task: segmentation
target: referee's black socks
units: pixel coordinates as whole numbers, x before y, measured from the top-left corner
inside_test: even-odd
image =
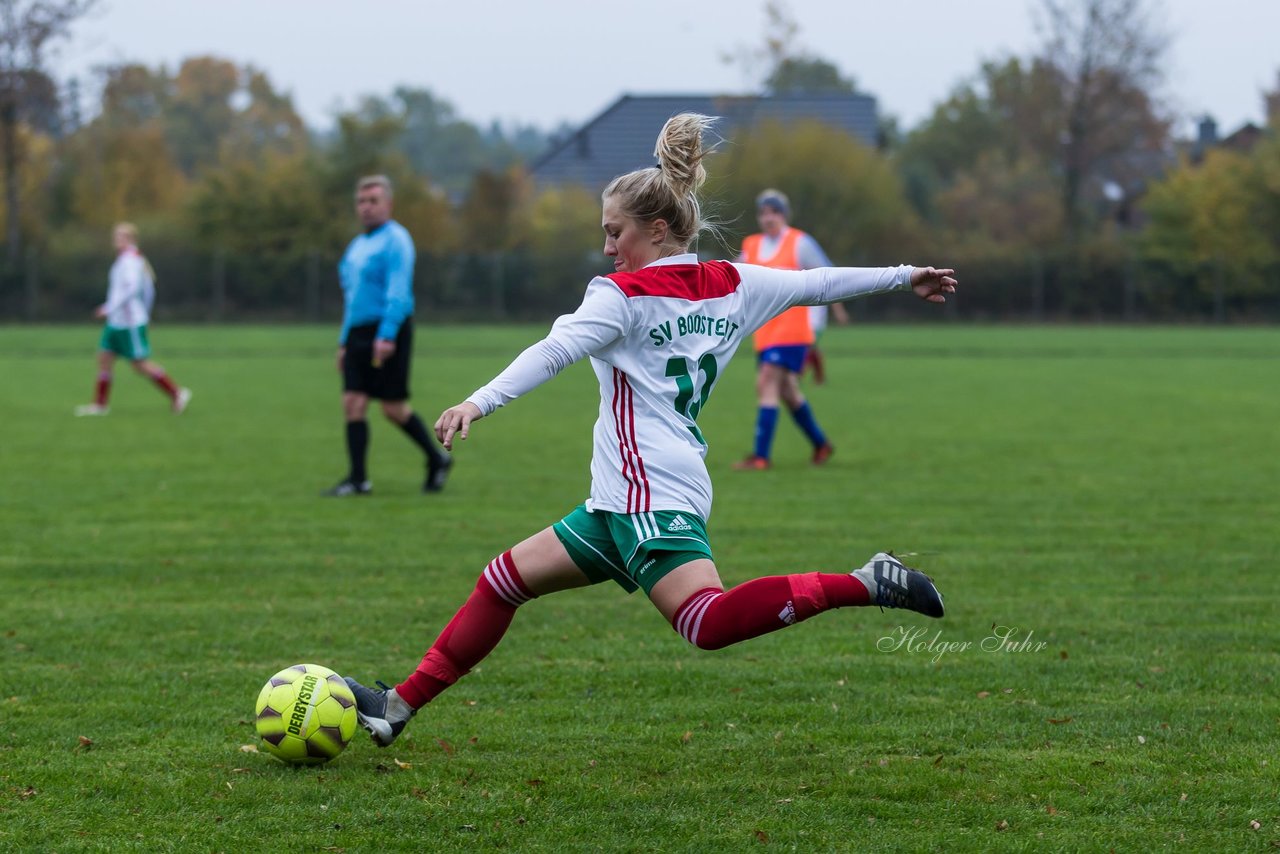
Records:
[[[431,438],[424,424],[416,412],[413,412],[405,422],[399,425],[404,432],[422,449],[427,456],[432,467],[438,466],[448,459],[447,455],[439,448]]]
[[[366,464],[367,452],[369,441],[369,430],[367,420],[346,421],[346,438],[349,461],[349,480],[357,484],[367,481]]]

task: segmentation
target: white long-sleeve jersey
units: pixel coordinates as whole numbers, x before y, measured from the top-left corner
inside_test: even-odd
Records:
[[[150,268],[145,259],[136,249],[131,247],[121,252],[110,269],[107,299],[103,306],[108,326],[116,328],[131,328],[146,325],[149,321],[150,308],[154,300],[154,280]]]
[[[704,461],[707,447],[696,421],[724,369],[742,341],[761,325],[790,306],[819,304],[909,288],[913,267],[835,268],[789,271],[716,261],[699,263],[694,254],[663,258],[636,272],[593,278],[577,311],[557,319],[547,337],[525,350],[504,371],[468,398],[485,416],[556,375],[567,366],[588,355],[600,384],[600,408],[594,431],[591,490],[587,508],[630,514],[661,510],[687,510],[709,519],[713,489]]]

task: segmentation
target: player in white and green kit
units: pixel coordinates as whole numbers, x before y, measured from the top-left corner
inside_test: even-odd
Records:
[[[712,485],[704,462],[707,446],[697,421],[728,361],[751,331],[787,308],[904,289],[937,303],[956,288],[951,269],[902,267],[786,271],[718,261],[701,263],[687,248],[702,226],[697,191],[703,180],[701,133],[712,120],[688,113],[667,122],[656,150],[661,165],[615,178],[602,197],[606,255],[614,259],[616,273],[592,280],[578,310],[557,320],[547,337],[524,351],[500,375],[437,419],[436,434],[448,449],[456,437],[466,438],[473,422],[545,382],[576,361],[589,357],[600,386],[589,500],[560,521],[496,557],[482,573],[470,597],[429,649],[416,670],[395,688],[369,689],[351,679],[361,723],[379,745],[390,745],[414,713],[482,660],[503,637],[518,607],[535,597],[611,579],[630,591],[640,587],[683,638],[701,649],[716,649],[784,627],[835,607],[863,605],[906,608],[934,617],[943,616],[942,600],[930,579],[882,552],[854,572],[790,574],[756,579],[724,591],[704,528],[712,507]]]
[[[169,397],[174,413],[183,413],[191,398],[191,390],[177,385],[160,365],[151,359],[147,332],[151,309],[154,302],[154,275],[147,261],[138,249],[136,228],[130,223],[118,223],[113,230],[113,243],[118,255],[110,270],[107,300],[95,310],[96,316],[106,321],[100,337],[97,360],[98,371],[93,402],[76,408],[78,416],[98,416],[107,414],[115,360],[119,357],[127,359],[138,374],[149,379]]]

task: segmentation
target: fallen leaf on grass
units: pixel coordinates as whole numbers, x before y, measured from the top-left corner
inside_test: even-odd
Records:
[[[1188,798],[1188,794],[1184,792],[1185,793],[1181,793],[1181,795],[1179,799],[1179,802],[1185,802]]]
[[[768,844],[769,838],[767,834],[763,831],[758,829],[754,831],[754,835],[757,841],[762,844]]]
[[[1047,721],[1051,724],[1058,725],[1068,723],[1074,719],[1071,715],[1066,717],[1057,719],[1053,718],[1048,718]]]
[[[979,691],[976,696],[980,699],[984,699],[990,697],[991,695],[989,691]]]
[[[1056,808],[1051,805],[1047,805],[1046,810],[1047,814],[1052,816],[1057,814]]]
[[[244,744],[239,747],[239,751],[245,753],[258,753],[259,751],[256,745],[252,744]]]
[[[943,759],[944,758],[942,754],[939,754],[932,764],[936,767],[940,765]]]
[[[544,784],[544,781],[540,779],[534,778],[534,779],[525,780],[525,784],[529,786],[534,787],[540,786]]]
[[[1251,820],[1249,824],[1250,828],[1255,831],[1260,830],[1262,825],[1256,820]]]
[[[692,731],[686,731],[681,738],[682,743],[687,743],[691,740],[692,736]]]
[[[37,790],[31,786],[27,786],[19,792],[19,797],[23,800],[33,797],[37,794]]]
[[[399,768],[403,770],[408,770],[413,766],[409,763],[403,762],[397,758],[393,758],[394,764]]]
[[[1144,736],[1138,734],[1137,739],[1138,743],[1141,745],[1146,743],[1146,740]]]
[[[1002,819],[995,826],[995,831],[1003,831],[1008,829],[1009,825],[1007,821]]]
[[[437,739],[437,743],[446,754],[451,756],[455,754],[455,750],[449,742],[443,739]]]
[[[1067,660],[1069,657],[1068,653],[1065,649],[1060,652],[1060,660]]]
[[[78,743],[81,748],[88,749],[94,744],[93,740],[85,736],[81,735],[82,736],[78,736]]]

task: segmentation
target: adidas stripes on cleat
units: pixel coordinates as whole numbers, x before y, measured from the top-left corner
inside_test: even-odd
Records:
[[[876,554],[861,568],[850,573],[866,587],[872,603],[883,607],[907,609],[935,618],[943,617],[944,609],[941,595],[928,576],[917,570],[906,566],[890,554],[882,552]]]
[[[386,747],[393,743],[402,731],[410,718],[416,714],[416,710],[408,706],[394,690],[380,681],[376,683],[380,689],[369,689],[348,676],[344,678],[356,698],[357,721],[371,736],[373,741],[380,747]]]

